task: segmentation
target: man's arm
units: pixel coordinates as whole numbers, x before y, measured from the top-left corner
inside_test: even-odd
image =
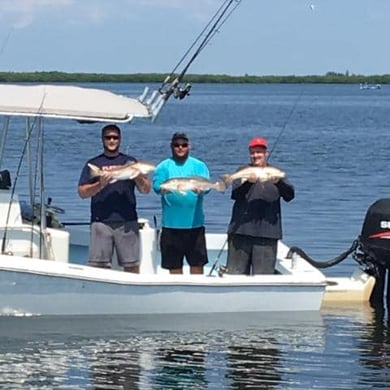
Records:
[[[169,176],[167,169],[162,165],[160,163],[156,168],[153,178],[152,186],[155,193],[161,195],[161,191],[160,186]]]
[[[295,196],[295,191],[294,187],[288,180],[284,178],[285,179],[281,179],[274,185],[276,185],[279,191],[281,197],[287,202],[291,201]]]
[[[94,196],[102,189],[100,181],[96,181],[98,182],[84,184],[78,186],[78,192],[79,196],[83,199],[89,198]]]
[[[107,171],[108,172],[103,172],[103,175],[95,182],[82,184],[78,186],[78,193],[80,197],[84,199],[87,198],[93,197],[105,187],[106,187],[112,178],[112,174]]]

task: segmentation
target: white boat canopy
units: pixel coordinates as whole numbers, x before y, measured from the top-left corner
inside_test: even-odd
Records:
[[[149,118],[153,119],[152,111],[147,103],[144,102],[144,98],[137,99],[115,94],[106,90],[62,85],[22,85],[0,84],[0,115],[36,117],[35,116],[68,119],[72,119],[81,121],[122,122],[130,122],[134,117]]]

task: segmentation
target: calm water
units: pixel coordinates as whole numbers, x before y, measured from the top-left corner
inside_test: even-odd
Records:
[[[211,316],[174,319],[159,317],[39,318],[0,318],[0,387],[7,389],[29,388],[44,389],[243,389],[247,388],[310,389],[348,389],[387,388],[390,384],[390,341],[388,312],[364,306],[344,308],[327,308],[316,314],[275,315],[220,318]],[[206,161],[214,178],[248,161],[247,144],[251,137],[258,135],[268,137],[272,149],[271,162],[286,171],[296,188],[296,200],[283,206],[284,242],[301,247],[316,260],[329,260],[345,250],[359,234],[367,208],[377,199],[390,196],[390,179],[388,175],[390,87],[364,91],[352,85],[195,85],[189,99],[179,102],[171,100],[155,124],[136,121],[131,125],[123,125],[123,149],[138,158],[157,163],[169,154],[169,140],[174,131],[187,131],[193,145],[192,154]],[[46,122],[46,196],[51,196],[54,205],[65,208],[65,221],[88,221],[89,202],[78,199],[76,189],[81,168],[86,159],[100,152],[99,125],[80,125],[69,122]],[[211,192],[204,203],[209,232],[225,231],[232,205],[229,194]],[[2,165],[15,171],[22,148],[23,131],[13,126],[11,146]],[[160,221],[160,204],[157,195],[138,196],[140,216]],[[114,91],[134,96],[141,93],[143,85],[102,85]],[[325,272],[334,275],[349,275],[356,265],[349,259]],[[19,192],[26,194],[26,164],[18,180]]]

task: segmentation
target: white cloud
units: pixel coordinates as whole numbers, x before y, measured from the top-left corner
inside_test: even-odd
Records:
[[[208,19],[222,4],[224,0],[0,0],[0,19],[3,25],[11,28],[20,29],[25,28],[38,21],[40,16],[50,17],[50,14],[62,15],[66,12],[68,21],[73,21],[74,23],[87,22],[91,22],[95,24],[101,23],[110,18],[114,18],[120,15],[124,17],[138,14],[136,10],[142,8],[147,9],[154,8],[178,10],[186,12],[194,18],[202,20]]]
[[[211,12],[215,11],[223,4],[223,0],[127,0],[127,3],[131,5],[137,4],[139,6],[157,7],[167,9],[172,8],[170,9],[186,10],[195,16],[200,17],[205,16],[209,16]]]
[[[207,14],[210,9],[216,9],[223,4],[223,0],[127,0],[128,3],[131,4],[137,3],[138,5],[145,6],[155,7],[168,8],[187,9],[189,11],[194,11],[198,12],[202,11]]]
[[[34,20],[37,14],[47,7],[54,8],[59,8],[67,7],[73,4],[75,0],[2,0],[0,6],[0,18],[7,21],[11,24],[10,27],[17,28],[23,28],[31,24]]]

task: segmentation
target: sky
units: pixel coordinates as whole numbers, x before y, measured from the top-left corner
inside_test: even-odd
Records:
[[[170,73],[174,68],[225,0],[0,0],[0,71],[53,71],[120,74],[139,73]],[[388,40],[390,36],[390,0],[241,0],[234,12],[192,64],[188,73],[204,74],[253,75],[321,75],[331,72],[368,75],[377,74],[390,74],[390,53]]]

